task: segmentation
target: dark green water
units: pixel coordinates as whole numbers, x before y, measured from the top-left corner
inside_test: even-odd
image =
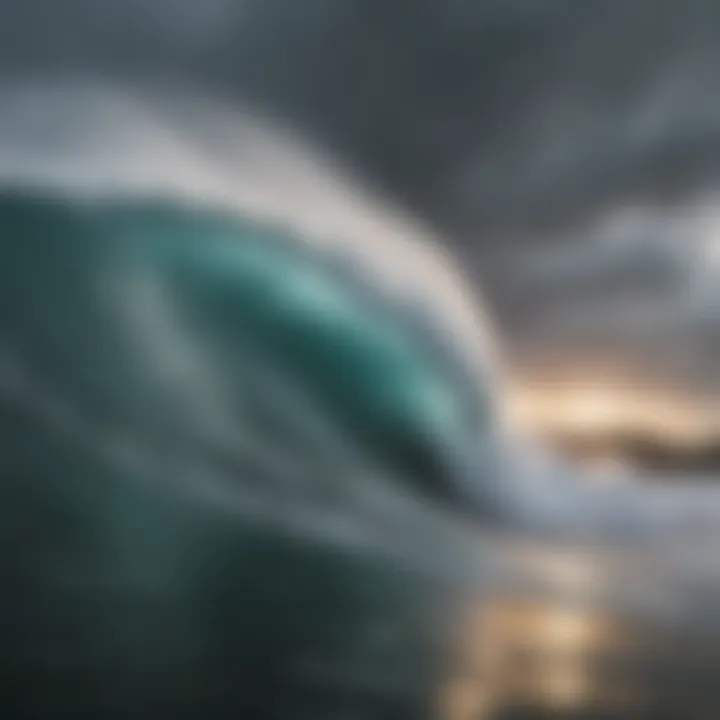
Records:
[[[483,645],[485,633],[473,637],[464,613],[497,594],[501,606],[511,594],[494,573],[515,557],[466,520],[468,449],[478,450],[475,481],[497,481],[479,460],[488,450],[470,439],[491,437],[491,416],[482,386],[470,392],[463,369],[350,273],[334,285],[335,261],[309,256],[284,237],[248,222],[161,204],[78,204],[36,195],[4,194],[0,201],[0,718],[60,718],[438,718],[470,720],[445,698],[460,676],[478,688],[492,681],[462,665],[462,647]],[[662,687],[657,669],[637,684]],[[648,618],[646,634],[659,638],[661,629]],[[544,615],[539,595],[531,596],[535,614]],[[688,682],[705,676],[686,668]],[[713,666],[704,655],[697,667]]]
[[[447,651],[448,585],[432,572],[415,569],[404,557],[422,537],[391,512],[380,524],[371,507],[385,505],[381,491],[360,485],[364,476],[399,478],[416,470],[424,445],[411,421],[424,414],[428,432],[438,431],[433,405],[423,405],[423,387],[444,393],[443,376],[410,354],[406,340],[380,329],[365,331],[365,344],[342,329],[354,307],[342,306],[326,324],[281,323],[295,309],[277,304],[277,282],[308,260],[278,240],[261,255],[262,229],[162,205],[77,206],[40,197],[7,195],[0,198],[0,496],[1,672],[0,715],[4,718],[254,718],[423,717],[431,712]],[[290,395],[279,379],[291,376],[313,390],[322,412]],[[409,503],[432,487],[403,488]],[[373,379],[395,373],[396,381],[381,388]],[[417,503],[431,515],[435,497]],[[345,428],[345,436],[332,437],[331,427]],[[422,542],[443,550],[427,536]],[[438,492],[437,503],[452,499]]]

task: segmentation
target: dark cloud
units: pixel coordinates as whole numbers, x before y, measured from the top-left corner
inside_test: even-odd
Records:
[[[700,394],[715,393],[720,383],[720,264],[718,260],[720,219],[710,199],[707,205],[689,209],[684,215],[671,208],[637,212],[621,221],[612,216],[572,235],[582,240],[570,246],[544,247],[518,257],[505,277],[502,296],[513,299],[504,306],[505,327],[511,330],[511,345],[517,364],[532,372],[559,374],[586,366],[601,377],[604,363],[611,379],[619,371],[640,385],[681,386]]]
[[[520,365],[578,363],[590,356],[713,387],[720,367],[718,250],[713,250],[713,195],[720,167],[720,4],[711,0],[271,0],[5,0],[0,6],[0,67],[5,73],[63,71],[194,81],[274,112],[328,146],[374,185],[436,227],[473,264],[497,310],[514,361]],[[700,195],[705,202],[682,208]]]
[[[0,60],[5,67],[123,73],[193,77],[269,106],[323,139],[401,199],[444,227],[471,237],[483,230],[512,227],[537,229],[538,224],[575,217],[616,198],[647,195],[665,198],[716,172],[715,153],[720,147],[720,73],[720,6],[712,0],[542,0],[442,0],[173,0],[5,0],[0,11]]]

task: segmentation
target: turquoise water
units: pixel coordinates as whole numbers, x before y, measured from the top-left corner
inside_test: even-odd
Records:
[[[448,696],[461,676],[480,689],[490,680],[462,667],[463,648],[485,646],[485,630],[474,636],[467,611],[528,601],[538,629],[523,633],[533,648],[546,642],[548,619],[567,625],[569,602],[606,617],[617,614],[611,591],[640,589],[639,562],[596,579],[605,555],[569,564],[562,559],[576,548],[556,546],[541,560],[487,531],[488,520],[502,518],[502,477],[494,460],[494,415],[481,374],[473,378],[432,327],[373,287],[337,258],[319,254],[288,233],[241,218],[160,202],[81,203],[35,194],[0,195],[0,538],[1,716],[11,718],[464,718]],[[549,679],[545,700],[558,703]]]
[[[444,634],[452,592],[422,547],[447,560],[453,556],[427,518],[452,517],[455,498],[443,465],[444,438],[478,430],[486,418],[459,387],[452,364],[432,353],[417,352],[419,337],[369,294],[357,279],[341,283],[295,244],[252,223],[162,204],[80,204],[18,194],[0,197],[0,422],[2,426],[0,513],[3,640],[0,655],[4,678],[0,709],[2,717],[309,717],[344,717],[361,707],[379,717],[420,717],[432,707],[448,642]]]

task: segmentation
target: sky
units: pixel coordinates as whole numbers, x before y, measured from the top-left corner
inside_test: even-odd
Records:
[[[500,331],[504,352],[523,381],[535,388],[557,382],[602,386],[626,395],[634,388],[695,399],[697,407],[716,412],[720,367],[720,208],[717,203],[720,155],[720,4],[709,0],[313,0],[6,0],[0,6],[0,75],[92,74],[159,82],[194,83],[275,116],[326,149],[387,201],[403,208],[443,239],[482,287]]]

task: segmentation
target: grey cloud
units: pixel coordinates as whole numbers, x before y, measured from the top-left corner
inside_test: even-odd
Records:
[[[321,138],[369,178],[448,232],[473,238],[491,228],[537,229],[538,223],[565,223],[619,198],[642,195],[665,198],[716,175],[720,139],[719,6],[712,0],[586,0],[487,0],[480,4],[465,0],[249,0],[128,0],[5,0],[0,11],[0,66],[14,72],[75,70],[199,81],[227,94],[252,100],[286,116],[309,133]]]
[[[529,373],[553,364],[556,371],[581,365],[590,357],[607,361],[613,374],[618,365],[639,384],[685,386],[691,391],[715,393],[720,381],[720,265],[717,261],[716,236],[720,223],[713,203],[686,208],[684,214],[668,208],[625,214],[622,221],[612,217],[577,232],[578,241],[523,254],[504,277],[504,291],[514,302],[500,308],[514,360]]]
[[[141,77],[144,84],[164,80],[195,84],[275,113],[330,149],[376,187],[438,229],[476,271],[495,306],[514,362],[526,366],[549,356],[554,363],[591,354],[712,386],[717,380],[719,301],[714,269],[698,255],[706,234],[702,224],[711,207],[682,205],[718,186],[720,162],[720,4],[712,0],[333,0],[5,0],[0,6],[0,74],[74,72]],[[632,208],[623,221],[612,220],[622,208]]]

